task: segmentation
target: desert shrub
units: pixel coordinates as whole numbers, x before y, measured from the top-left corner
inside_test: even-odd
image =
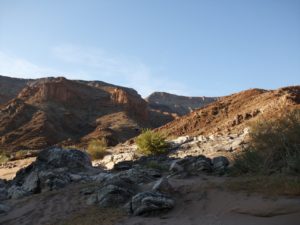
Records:
[[[5,151],[1,150],[0,151],[0,163],[4,163],[10,160],[9,159],[9,158]]]
[[[159,132],[155,132],[151,130],[147,129],[143,130],[142,134],[139,135],[135,140],[136,143],[138,148],[138,152],[142,154],[143,155],[155,155],[164,154],[167,152],[168,148],[168,143],[166,142],[166,138],[164,135]]]
[[[93,159],[100,159],[104,157],[107,153],[106,151],[107,145],[107,143],[105,139],[103,138],[101,139],[94,139],[92,140],[88,143],[87,152],[91,157]]]
[[[266,120],[261,120],[251,125],[250,130],[250,144],[243,152],[235,157],[235,162],[233,170],[238,173],[266,173],[268,174],[276,172],[293,172],[300,173],[300,109],[295,110],[283,113],[279,118]]]

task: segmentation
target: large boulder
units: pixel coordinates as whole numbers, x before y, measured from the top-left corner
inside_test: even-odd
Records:
[[[80,171],[91,168],[92,164],[89,156],[85,153],[81,151],[74,149],[68,150],[56,147],[52,148],[50,148],[42,151],[38,156],[36,162],[36,166],[39,167],[47,169],[62,168],[66,168],[70,171]]]
[[[11,188],[9,188],[8,193],[9,197],[14,198],[19,198],[26,195],[38,193],[42,191],[46,191],[61,188],[73,181],[77,182],[84,178],[84,174],[92,173],[94,170],[91,162],[89,156],[85,153],[81,151],[73,149],[74,150],[67,150],[62,148],[54,147],[40,152],[35,162],[24,168],[18,171],[15,178],[13,179]]]
[[[134,191],[126,187],[119,186],[115,185],[109,185],[105,186],[99,190],[97,195],[97,199],[99,206],[104,207],[118,207],[123,205],[124,204],[133,196],[134,192]]]
[[[97,204],[102,207],[120,207],[130,200],[131,197],[137,193],[138,189],[138,187],[136,183],[129,178],[127,177],[120,176],[120,174],[116,174],[105,178],[98,190],[97,190],[92,191],[95,193],[88,193],[92,195],[87,198],[87,204]]]
[[[157,170],[158,169],[147,168],[137,165],[135,167],[125,171],[118,173],[118,177],[119,175],[120,177],[132,180],[134,183],[139,184],[145,184],[153,181],[158,179],[162,177],[161,171]]]
[[[160,213],[164,212],[173,208],[175,204],[174,200],[168,196],[157,192],[148,191],[146,192],[138,193],[138,194],[134,196],[129,204],[130,212],[134,215],[147,215],[156,213]]]

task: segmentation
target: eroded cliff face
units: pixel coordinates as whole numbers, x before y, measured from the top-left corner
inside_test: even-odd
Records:
[[[142,100],[141,96],[136,93],[131,93],[121,89],[122,88],[114,88],[114,89],[111,94],[111,98],[114,103],[118,105],[120,104],[125,106],[126,110],[131,114],[135,116],[143,121],[147,121],[149,119],[148,116],[147,103],[143,98]]]

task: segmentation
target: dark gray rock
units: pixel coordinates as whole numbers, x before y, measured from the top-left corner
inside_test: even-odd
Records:
[[[11,208],[9,206],[2,204],[0,204],[0,214],[7,213]]]
[[[214,171],[220,174],[224,173],[229,165],[229,161],[226,157],[222,156],[217,156],[219,157],[216,157],[212,159],[213,167]]]
[[[159,191],[157,192],[169,194],[175,191],[174,190],[174,189],[170,183],[169,184],[168,178],[164,177],[160,179],[153,185],[153,186],[152,190],[155,191]]]
[[[21,186],[18,186],[15,185],[11,186],[8,190],[8,198],[17,199],[21,198],[22,197],[27,196],[31,193],[25,191]]]
[[[80,182],[84,180],[88,180],[89,178],[88,174],[94,171],[89,156],[85,153],[81,151],[77,150],[68,150],[56,147],[41,151],[38,156],[35,162],[25,168],[18,171],[15,177],[12,182],[12,186],[8,192],[8,196],[12,198],[17,198],[31,194],[40,193],[38,192],[53,190],[58,189],[64,187],[71,182]]]
[[[0,188],[0,201],[6,200],[8,197],[8,192],[6,188],[5,187],[1,187],[3,188]]]
[[[36,165],[34,166],[39,167],[45,169],[66,168],[70,171],[74,171],[75,172],[84,170],[92,168],[92,164],[89,156],[85,153],[81,151],[73,149],[69,150],[56,147],[55,148],[51,148],[41,151],[38,156],[36,161]]]
[[[51,171],[43,171],[39,173],[40,183],[40,189],[43,191],[49,191],[59,189],[64,187],[71,182],[71,178],[69,174],[67,172],[63,172],[55,170]]]
[[[212,171],[212,163],[210,159],[202,155],[198,156],[188,156],[182,159],[176,160],[172,163],[169,170],[174,173],[176,174],[180,174],[185,176],[192,175],[197,175],[202,172],[207,173],[213,172]]]
[[[132,197],[134,193],[133,190],[128,189],[128,188],[115,185],[109,185],[105,186],[98,191],[97,198],[98,204],[102,207],[119,207],[123,205]]]
[[[129,203],[130,211],[133,215],[146,215],[164,212],[173,208],[175,204],[174,200],[168,196],[157,192],[153,192],[147,191],[149,192],[145,192],[139,193],[133,197],[132,198],[131,202]]]
[[[126,203],[131,197],[137,193],[138,189],[138,187],[134,181],[127,177],[123,177],[119,174],[115,174],[104,181],[103,185],[97,192],[97,203],[102,207],[120,207]],[[92,202],[91,198],[87,201]]]
[[[7,190],[9,185],[7,181],[5,180],[0,179],[0,201],[5,200],[8,198],[8,192]]]
[[[31,173],[26,177],[24,182],[22,186],[23,190],[30,193],[38,193],[40,191],[39,182],[38,172],[34,171]]]
[[[134,183],[139,184],[148,183],[158,179],[162,177],[162,175],[160,171],[156,169],[146,168],[145,168],[141,166],[137,166],[133,168],[126,171],[123,171],[119,173],[119,176],[132,180]]]

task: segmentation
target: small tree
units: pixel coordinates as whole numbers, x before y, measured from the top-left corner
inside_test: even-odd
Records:
[[[135,140],[136,143],[138,147],[138,152],[144,155],[154,155],[165,154],[167,151],[169,146],[167,142],[165,141],[166,137],[162,134],[159,132],[155,132],[149,129],[145,129],[147,130],[143,130],[142,134],[139,135]]]

